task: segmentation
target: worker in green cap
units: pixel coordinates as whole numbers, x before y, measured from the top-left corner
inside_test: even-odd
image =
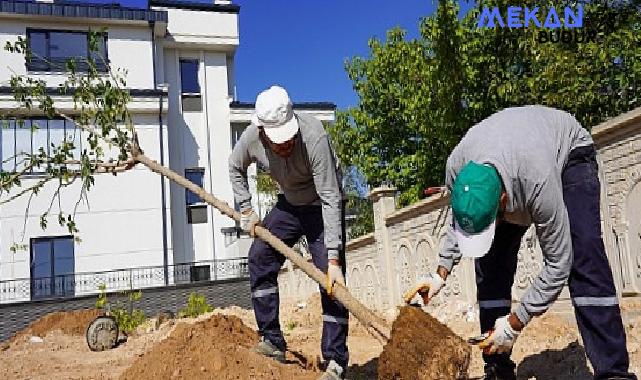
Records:
[[[481,330],[488,335],[482,343],[486,379],[516,379],[515,364],[510,358],[512,348],[521,331],[533,317],[544,313],[557,298],[565,284],[568,283],[579,330],[596,379],[636,379],[635,375],[628,372],[629,362],[625,335],[611,270],[602,241],[600,218],[600,188],[595,150],[591,136],[569,113],[541,106],[527,106],[502,110],[472,127],[453,151],[446,164],[446,184],[451,192],[452,222],[445,237],[437,272],[420,279],[415,287],[404,295],[407,302],[419,293],[426,304],[444,286],[447,276],[462,257],[474,257]],[[513,310],[511,293],[522,236],[534,224],[544,260],[543,268]]]

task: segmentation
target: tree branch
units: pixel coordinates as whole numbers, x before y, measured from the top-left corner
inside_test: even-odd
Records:
[[[27,202],[27,205],[25,209],[23,225],[23,229],[21,235],[21,241],[24,241],[24,237],[26,233],[26,228],[28,219],[28,215],[30,208],[32,200],[35,194],[36,193],[32,192],[31,193]]]
[[[41,188],[44,184],[53,179],[53,177],[48,177],[38,182],[34,185],[24,189],[18,193],[12,196],[6,200],[0,201],[0,205],[3,205],[10,202],[35,189]]]

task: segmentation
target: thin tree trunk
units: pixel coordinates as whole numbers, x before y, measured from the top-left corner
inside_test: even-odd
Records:
[[[231,208],[227,203],[220,200],[177,173],[144,155],[141,151],[134,147],[133,152],[134,160],[143,164],[153,171],[166,177],[172,181],[196,194],[207,203],[217,209],[225,215],[237,221],[240,221],[240,213]],[[390,336],[390,328],[386,321],[379,317],[350,294],[346,287],[339,284],[334,284],[332,295],[347,308],[367,329],[370,333],[382,343],[386,343]],[[273,247],[300,268],[323,288],[327,289],[326,275],[266,229],[256,225],[255,234]]]
[[[134,131],[130,149],[133,161],[142,163],[152,171],[165,177],[196,194],[207,203],[215,208],[225,215],[240,222],[240,213],[236,211],[227,204],[177,173],[146,156],[140,148],[137,135]],[[333,296],[347,308],[365,327],[372,336],[384,344],[389,340],[391,328],[387,322],[375,314],[368,308],[350,294],[346,287],[339,284],[334,284],[332,291]],[[326,275],[291,248],[285,244],[266,229],[260,226],[256,226],[254,234],[269,244],[291,261],[302,270],[322,287],[327,290]],[[83,129],[99,136],[104,140],[104,136],[92,126],[77,124]],[[58,115],[70,121],[75,122],[72,118],[65,114],[59,112]],[[134,165],[126,165],[123,171],[130,169]]]

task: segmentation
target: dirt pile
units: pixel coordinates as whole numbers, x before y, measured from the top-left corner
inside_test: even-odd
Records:
[[[470,360],[471,351],[469,345],[447,327],[439,322],[433,317],[416,307],[408,306],[402,308],[398,317],[393,323],[391,338],[385,347],[379,359],[378,366],[378,379],[412,380],[457,379],[466,377]]]
[[[89,323],[102,313],[95,309],[82,310],[65,312],[56,312],[48,314],[35,321],[22,330],[11,339],[12,342],[25,337],[35,336],[44,337],[49,333],[55,331],[59,331],[66,335],[77,336],[84,336]]]
[[[180,322],[170,336],[148,352],[140,356],[121,376],[120,380],[197,379],[314,379],[320,374],[312,369],[312,365],[304,360],[292,360],[288,356],[289,364],[281,364],[255,353],[251,349],[259,341],[256,332],[244,325],[238,317],[224,315],[213,315],[208,319],[192,324]]]
[[[282,365],[268,359],[255,356],[250,350],[257,340],[253,311],[233,307],[216,311],[195,319],[168,321],[157,326],[153,319],[125,342],[110,350],[98,353],[88,350],[83,331],[95,315],[93,311],[56,313],[42,318],[20,333],[14,344],[0,345],[0,373],[4,379],[63,380],[73,379],[116,380],[126,371],[125,379],[178,379],[182,378],[205,379],[315,379],[318,374],[314,369],[320,353],[321,320],[320,301],[317,294],[305,303],[284,303],[281,308],[281,323],[288,345],[288,365]],[[572,315],[568,318],[550,313],[532,320],[517,341],[512,357],[518,366],[519,379],[551,379],[584,380],[593,377]],[[450,361],[450,353],[441,353],[438,347],[447,344],[440,326],[431,320],[426,323],[419,323],[412,319],[404,341],[417,343],[416,332],[433,331],[435,339],[427,340],[421,350],[409,350],[410,346],[404,346],[402,336],[396,333],[392,343],[397,345],[397,355],[391,359],[387,352],[381,359],[381,367],[389,366],[389,360],[408,368],[425,359],[425,355],[448,359],[440,364]],[[382,346],[366,332],[351,328],[358,323],[351,317],[348,344],[351,353],[347,379],[376,380]],[[632,303],[623,299],[622,304],[630,358],[630,370],[641,376],[641,302]],[[471,321],[456,308],[446,319],[447,326],[463,338],[479,334],[478,320]],[[483,374],[483,363],[480,350],[473,348],[468,373],[470,378],[480,378]],[[447,370],[431,370],[426,360],[424,368],[425,379],[448,379]],[[44,336],[42,341],[28,339],[33,335]],[[243,321],[243,326],[231,315],[238,317]],[[416,373],[408,378],[421,379]],[[390,379],[389,375],[382,375],[382,379]]]

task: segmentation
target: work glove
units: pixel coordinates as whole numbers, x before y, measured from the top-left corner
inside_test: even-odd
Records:
[[[330,263],[329,262],[327,273],[327,293],[331,296],[332,294],[334,283],[338,283],[345,286],[345,279],[342,270],[342,266]]]
[[[255,227],[259,222],[260,220],[258,216],[254,211],[250,209],[250,210],[241,213],[240,224],[241,229],[249,233],[251,237],[255,236]]]
[[[437,274],[431,274],[427,275],[419,276],[417,280],[417,285],[410,289],[405,293],[403,297],[408,305],[417,293],[422,297],[424,305],[427,305],[432,298],[437,295],[440,290],[444,287],[445,281]]]
[[[510,352],[516,340],[520,334],[520,332],[513,329],[508,321],[509,315],[499,318],[495,322],[494,329],[485,340],[479,343],[479,348],[481,348],[485,354],[498,354]]]

